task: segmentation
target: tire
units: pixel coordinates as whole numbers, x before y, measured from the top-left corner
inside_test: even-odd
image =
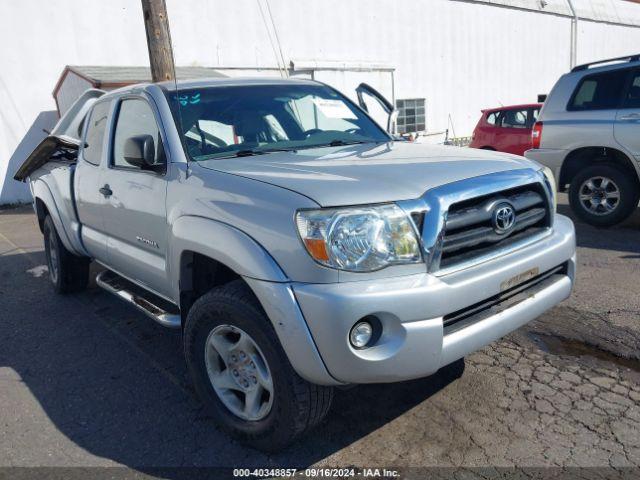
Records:
[[[570,205],[575,215],[588,224],[599,227],[609,227],[622,222],[632,214],[638,205],[640,194],[637,178],[615,164],[604,163],[588,167],[581,171],[572,179],[569,190],[569,197]],[[612,197],[607,200],[609,207],[599,205],[595,211],[590,211],[587,205],[591,205],[591,200],[584,199],[594,192],[598,192],[594,198],[596,202],[603,194]],[[607,179],[606,189],[602,191],[603,179]],[[597,189],[589,188],[589,180]],[[615,199],[616,191],[619,198]]]
[[[271,324],[249,287],[240,279],[215,288],[197,300],[188,313],[184,333],[184,349],[188,369],[198,395],[213,418],[221,428],[243,443],[263,451],[272,452],[281,450],[307,431],[320,423],[329,411],[333,396],[333,388],[311,384],[300,377],[291,366]],[[260,400],[263,406],[271,402],[268,412],[260,408],[258,413],[263,412],[261,418],[246,419],[232,412],[238,402],[247,404],[248,395],[237,391],[237,385],[228,390],[216,390],[208,372],[216,369],[212,375],[237,373],[231,359],[228,364],[219,356],[212,367],[211,346],[219,332],[227,332],[232,337],[223,337],[222,342],[229,341],[232,347],[225,350],[229,352],[243,352],[235,346],[243,342],[233,334],[246,334],[257,348],[246,357],[254,360],[261,355],[272,380],[272,392],[266,396],[263,388]],[[239,386],[244,377],[231,377]]]
[[[56,292],[62,294],[79,292],[85,290],[88,284],[90,259],[83,257],[79,257],[68,251],[62,242],[57,232],[51,216],[47,215],[44,221],[43,228],[45,252],[49,274],[49,278]]]

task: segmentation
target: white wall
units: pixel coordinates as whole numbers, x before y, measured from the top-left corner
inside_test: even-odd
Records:
[[[30,197],[27,187],[12,180],[12,176],[19,164],[15,157],[12,166],[9,162],[17,146],[42,111],[56,110],[52,92],[58,78],[66,64],[144,65],[148,60],[145,34],[140,3],[136,0],[111,0],[107,2],[98,0],[20,0],[2,2],[2,13],[0,19],[0,117],[0,204],[21,201],[29,201]]]
[[[632,28],[604,23],[599,23],[583,21],[579,22],[578,31],[577,63],[579,64],[601,59],[617,57],[634,53],[640,53],[640,28]],[[640,11],[640,5],[637,6]]]
[[[482,108],[505,104],[535,101],[538,93],[548,93],[558,76],[569,69],[570,20],[565,0],[549,0],[546,10],[556,13],[540,13],[539,1],[492,0],[484,2],[448,0],[418,0],[403,2],[390,0],[268,0],[285,60],[334,60],[395,65],[395,90],[397,98],[420,97],[427,98],[427,125],[430,131],[445,130],[450,114],[458,136],[470,134]],[[0,203],[29,199],[28,191],[5,176],[11,177],[18,165],[7,165],[17,146],[41,112],[56,108],[51,93],[64,65],[145,65],[148,61],[140,0],[22,0],[3,2],[0,23],[0,157]],[[276,67],[276,59],[267,34],[275,37],[265,0],[167,0],[176,61],[178,65]],[[618,0],[575,0],[580,14],[609,22],[580,21],[578,36],[578,62],[637,52],[640,42],[640,27],[613,25],[616,21],[640,26],[640,5]],[[258,5],[262,6],[267,22],[266,27]]]

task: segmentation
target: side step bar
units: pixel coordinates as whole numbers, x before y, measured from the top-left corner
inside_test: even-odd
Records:
[[[98,286],[131,304],[149,317],[165,327],[177,329],[181,327],[181,317],[177,308],[166,301],[147,291],[117,274],[109,270],[105,270],[97,275],[96,282]]]

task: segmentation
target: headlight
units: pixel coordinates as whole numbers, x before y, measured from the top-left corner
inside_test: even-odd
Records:
[[[545,176],[551,190],[552,197],[553,201],[553,212],[557,211],[557,186],[553,172],[550,168],[544,166],[541,170]]]
[[[418,238],[411,219],[395,203],[377,206],[356,207],[299,211],[296,216],[297,228],[304,244],[310,255],[321,264],[337,269],[360,272],[368,272],[381,269],[390,265],[418,263],[422,261]]]

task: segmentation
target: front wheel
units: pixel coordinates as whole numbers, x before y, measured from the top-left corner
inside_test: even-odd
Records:
[[[212,290],[197,300],[189,311],[184,332],[185,355],[189,371],[198,394],[212,416],[221,427],[242,442],[264,451],[277,451],[287,446],[297,437],[320,422],[328,412],[333,396],[332,388],[312,384],[299,377],[290,364],[270,322],[252,292],[243,281],[238,280]]]
[[[637,179],[613,164],[604,163],[600,165],[593,165],[581,171],[572,179],[569,190],[569,199],[572,210],[578,217],[587,223],[595,226],[606,227],[620,223],[630,216],[637,207],[639,199],[639,189]]]
[[[62,242],[57,232],[51,216],[47,215],[44,221],[43,227],[45,252],[49,274],[49,278],[54,288],[57,293],[69,293],[78,292],[84,290],[87,286],[89,278],[89,273],[90,259],[83,257],[79,257],[68,251]]]

